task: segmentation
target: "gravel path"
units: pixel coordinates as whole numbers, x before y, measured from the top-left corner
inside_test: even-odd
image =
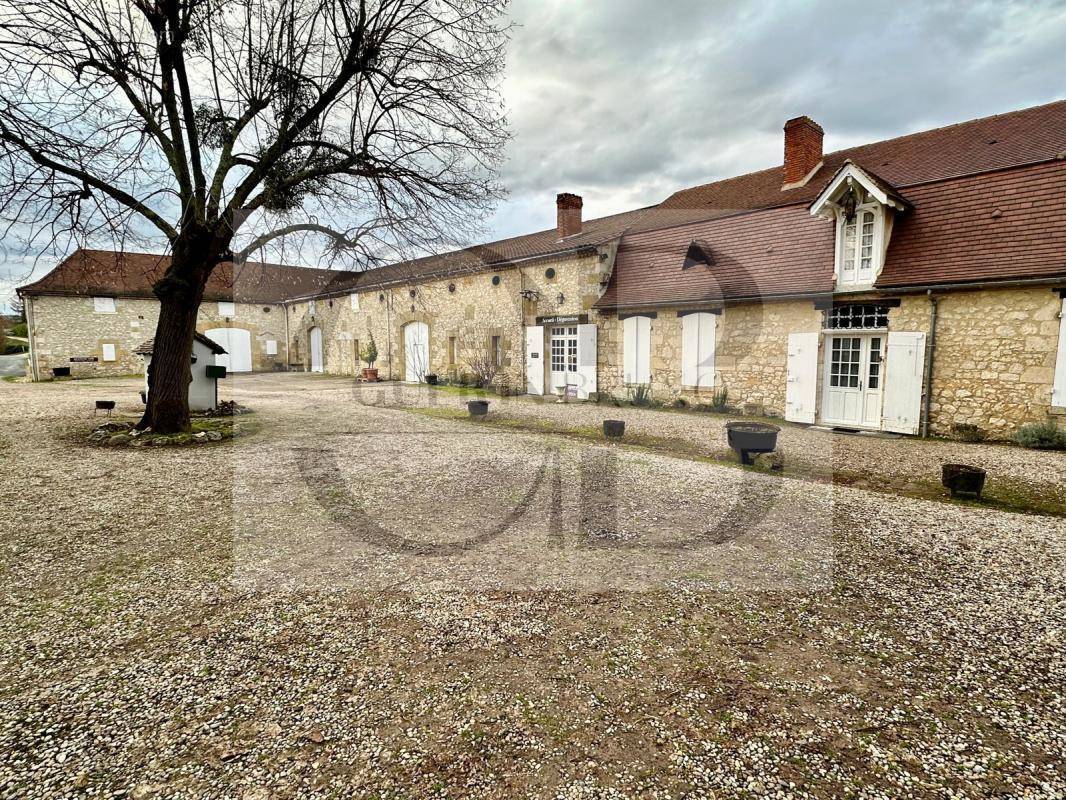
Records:
[[[1066,748],[1062,619],[1066,616],[1066,521],[952,506],[795,481],[539,434],[507,432],[395,411],[392,404],[425,404],[426,389],[391,397],[335,379],[304,376],[240,377],[225,391],[255,409],[263,432],[228,444],[177,449],[111,450],[82,447],[69,437],[91,425],[92,399],[119,399],[121,412],[136,413],[136,380],[0,385],[0,500],[11,525],[0,542],[4,600],[0,613],[0,797],[11,797],[451,797],[1063,797],[1066,786],[1060,755]],[[625,409],[633,425],[717,425],[717,419]],[[563,416],[583,426],[596,409],[514,403],[505,413]],[[1012,456],[1037,459],[1029,469],[1053,469],[1054,460],[1008,448],[989,448],[1008,470]],[[905,458],[899,441],[861,440]],[[441,404],[458,405],[463,399],[434,392]]]

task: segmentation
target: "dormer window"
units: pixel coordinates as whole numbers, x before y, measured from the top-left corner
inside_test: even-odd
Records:
[[[885,181],[847,161],[811,207],[811,214],[835,219],[835,273],[837,290],[843,291],[867,289],[873,286],[882,268],[896,212],[904,211],[910,207],[908,202]]]
[[[850,218],[843,211],[839,213],[837,240],[839,244],[839,252],[837,258],[837,268],[838,283],[845,285],[871,285],[879,272],[881,265],[877,245],[883,229],[883,215],[880,208],[872,207],[862,207],[854,212]]]

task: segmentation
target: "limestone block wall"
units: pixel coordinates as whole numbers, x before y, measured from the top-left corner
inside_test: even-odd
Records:
[[[96,313],[92,297],[42,295],[27,297],[28,315],[32,321],[33,351],[38,376],[43,379],[51,377],[52,367],[70,367],[72,377],[88,377],[104,375],[140,374],[144,367],[142,358],[133,352],[144,341],[154,336],[159,314],[159,302],[149,298],[115,298],[115,313]],[[274,304],[236,304],[234,318],[221,317],[217,302],[204,301],[199,310],[197,328],[201,332],[218,327],[239,327],[251,331],[253,370],[272,370],[276,361],[285,363],[285,308]],[[278,342],[278,357],[266,355],[266,340],[272,338]],[[104,344],[115,344],[115,361],[104,361]],[[80,361],[76,359],[93,358],[97,361]]]
[[[1062,299],[1048,287],[1025,288],[955,292],[938,296],[938,319],[932,390],[930,424],[933,433],[948,434],[955,423],[976,424],[994,437],[1008,438],[1019,425],[1049,418]],[[890,312],[890,329],[930,331],[930,300],[924,295],[902,297],[901,307]]]
[[[929,427],[936,434],[949,434],[956,423],[976,424],[994,438],[1008,438],[1021,424],[1049,419],[1057,348],[1061,299],[1048,286],[1039,288],[960,291],[938,296],[938,317]],[[784,415],[788,333],[822,331],[824,318],[810,299],[726,307],[718,318],[716,333],[716,385],[727,388],[729,405],[761,404],[769,415]],[[667,402],[681,395],[698,403],[707,399],[681,387],[681,322],[676,309],[657,309],[657,317],[651,321],[651,387],[653,398]],[[601,315],[598,355],[600,392],[626,398],[632,389],[622,385],[622,332],[617,315]],[[930,332],[930,301],[926,295],[905,295],[889,313],[889,331]],[[821,403],[824,349],[818,366],[818,398]]]
[[[535,324],[536,317],[586,313],[598,297],[612,263],[596,254],[554,259],[547,259],[516,267],[368,290],[358,291],[358,311],[353,306],[350,295],[314,299],[313,312],[310,301],[291,303],[288,312],[291,333],[290,350],[295,368],[310,369],[310,330],[317,326],[323,331],[324,371],[336,374],[356,374],[367,366],[360,356],[372,334],[379,353],[377,365],[381,379],[405,379],[405,335],[409,322],[424,322],[429,330],[429,372],[454,377],[471,372],[471,362],[489,352],[493,336],[499,337],[502,359],[499,378],[522,390],[525,384],[525,326]]]
[[[784,413],[788,333],[821,330],[823,317],[810,300],[726,306],[716,318],[715,388],[727,389],[729,404],[738,406],[748,403],[762,404],[766,413],[779,415]],[[651,320],[651,390],[654,400],[669,401],[681,396],[692,402],[709,402],[715,389],[696,390],[682,385],[682,318],[678,316],[678,310],[691,310],[691,305],[680,309],[658,309],[656,317]],[[601,392],[624,398],[631,393],[631,388],[622,385],[622,326],[617,316],[605,314],[602,318],[598,359],[600,367],[599,386]]]

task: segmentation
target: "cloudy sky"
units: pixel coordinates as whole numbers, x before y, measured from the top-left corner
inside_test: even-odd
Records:
[[[503,178],[512,195],[490,222],[490,234],[505,236],[554,226],[554,194],[568,190],[583,195],[587,218],[659,202],[676,189],[775,165],[782,159],[782,124],[790,117],[807,114],[824,126],[827,151],[1066,98],[1066,2],[900,2],[872,3],[681,0],[511,0],[516,28],[504,87],[514,136]]]
[[[791,117],[806,113],[825,127],[827,151],[1066,97],[1066,2],[861,3],[683,0],[511,0],[514,29],[504,90],[513,136],[502,178],[511,195],[486,222],[486,240],[553,227],[555,193],[568,190],[584,196],[586,218],[659,202],[675,189],[778,164],[782,153],[782,123]],[[25,262],[10,257],[0,268],[0,298],[26,272]]]

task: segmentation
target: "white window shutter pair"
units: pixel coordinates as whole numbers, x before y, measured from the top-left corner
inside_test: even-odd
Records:
[[[117,360],[117,352],[116,345],[112,343],[102,344],[102,361],[107,362],[113,362]]]
[[[543,325],[526,326],[526,373],[527,393],[534,395],[544,395],[544,388],[545,355],[544,350],[545,341]]]
[[[683,387],[714,388],[715,360],[716,315],[704,312],[687,314],[682,317],[682,383]]]
[[[634,316],[623,319],[623,381],[627,384],[645,384],[650,383],[650,330],[651,318],[644,316]]]

